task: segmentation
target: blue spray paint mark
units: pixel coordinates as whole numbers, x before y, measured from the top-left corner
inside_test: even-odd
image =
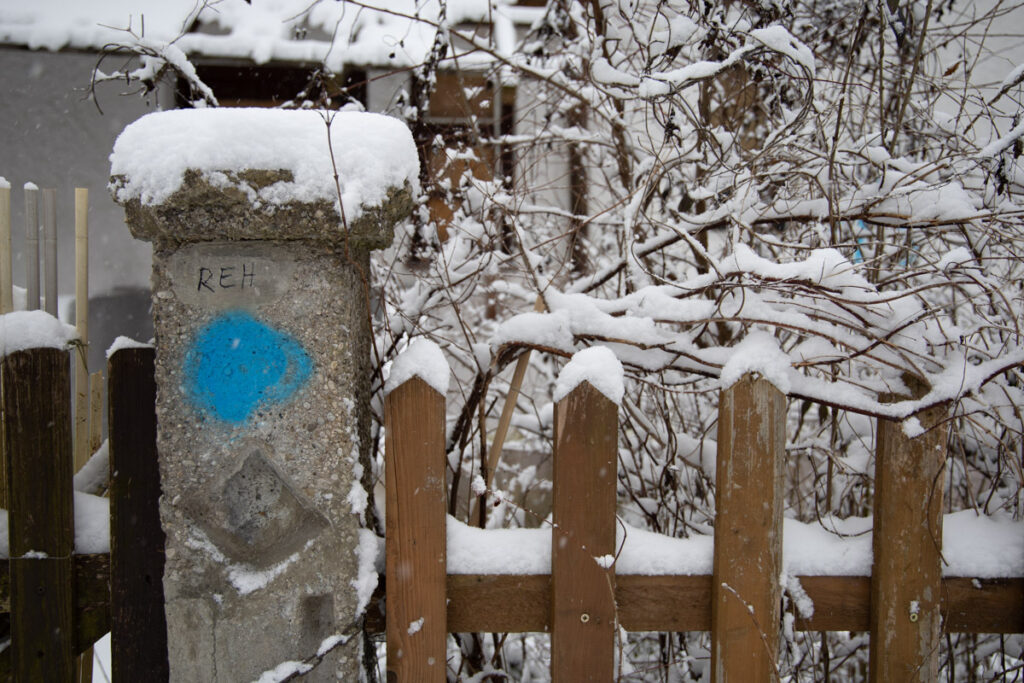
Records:
[[[257,407],[284,402],[304,385],[312,373],[312,361],[300,343],[290,335],[269,326],[243,311],[231,311],[219,315],[201,329],[185,356],[184,373],[188,395],[197,407],[227,422],[238,423],[246,421]]]

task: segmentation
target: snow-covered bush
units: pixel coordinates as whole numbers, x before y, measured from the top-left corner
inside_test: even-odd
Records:
[[[631,524],[678,537],[710,532],[714,522],[714,430],[719,377],[741,346],[745,357],[768,357],[790,399],[787,457],[787,514],[802,521],[871,514],[874,417],[907,418],[928,405],[948,405],[950,430],[945,509],[1024,517],[1021,340],[1024,221],[1021,116],[1024,68],[991,60],[1007,40],[993,27],[1024,18],[1015,4],[958,0],[796,0],[607,0],[551,2],[512,52],[498,34],[447,21],[446,1],[387,11],[433,33],[404,97],[404,113],[429,164],[422,173],[424,201],[391,250],[374,262],[373,295],[384,304],[375,322],[377,363],[382,369],[416,336],[436,340],[456,371],[449,397],[450,511],[474,523],[535,526],[545,517],[543,464],[552,442],[552,392],[558,369],[573,352],[598,342],[612,349],[628,372],[620,418],[619,515]],[[793,634],[781,662],[790,680],[859,680],[867,664],[866,636]],[[699,680],[708,645],[700,634],[635,635],[623,653],[641,680]],[[514,124],[468,113],[458,140],[437,135],[427,121],[435,79],[453,70],[466,79],[467,102],[517,88]],[[529,679],[546,646],[536,638],[501,640],[476,635],[459,637],[455,668],[465,677],[495,668]],[[947,638],[943,662],[950,679],[986,678],[1021,666],[1021,640],[974,636]],[[512,363],[532,352],[503,457],[496,476],[486,471],[491,439],[510,391]],[[145,75],[176,66],[174,56],[145,47]],[[491,497],[501,487],[499,507],[476,505],[485,484]],[[485,151],[494,162],[493,173],[473,173]],[[351,11],[373,13],[372,4],[346,0]],[[215,102],[186,69],[191,90]]]

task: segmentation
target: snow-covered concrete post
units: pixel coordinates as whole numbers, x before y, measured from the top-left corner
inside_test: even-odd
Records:
[[[156,336],[158,443],[162,484],[161,521],[167,536],[164,582],[171,678],[180,681],[251,681],[276,668],[274,679],[308,668],[311,680],[357,680],[359,663],[358,618],[376,583],[376,539],[362,524],[367,497],[361,477],[369,457],[370,336],[367,299],[369,250],[390,244],[394,224],[410,213],[419,165],[410,132],[400,121],[373,114],[301,111],[212,109],[170,111],[146,116],[126,128],[113,147],[111,188],[135,236],[154,243],[153,308]]]

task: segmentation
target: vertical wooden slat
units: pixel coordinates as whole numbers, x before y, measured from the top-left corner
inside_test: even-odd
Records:
[[[75,437],[74,446],[76,471],[85,465],[92,453],[89,448],[90,396],[88,358],[88,312],[89,308],[88,293],[88,188],[75,188],[75,322],[81,344],[85,345],[75,359]]]
[[[712,681],[720,682],[777,680],[776,670],[781,598],[779,581],[782,565],[783,462],[785,440],[785,396],[765,379],[747,375],[721,393],[719,406],[712,598],[712,635],[711,639]]]
[[[869,666],[871,681],[934,681],[938,679],[940,631],[942,515],[944,467],[946,452],[947,427],[938,424],[946,417],[946,407],[940,406],[916,415],[921,425],[930,430],[915,438],[907,438],[901,422],[879,419],[876,443],[873,542],[873,564],[871,582],[871,632]],[[914,394],[923,395],[924,388],[916,385]]]
[[[12,249],[11,242],[11,192],[9,184],[5,180],[0,190],[0,313],[7,313],[13,311]]]
[[[10,186],[3,180],[4,187],[0,187],[0,313],[7,313],[13,311],[12,255],[11,234],[11,219]],[[7,509],[6,459],[2,434],[2,421],[0,421],[0,508]]]
[[[103,410],[103,374],[100,370],[91,374],[89,380],[90,393],[89,440],[88,444],[90,458],[99,449],[102,444]]]
[[[42,190],[43,236],[43,288],[44,310],[55,317],[59,315],[58,309],[57,230],[56,203],[56,189],[48,188]]]
[[[158,506],[160,483],[156,439],[154,350],[150,348],[125,348],[114,353],[108,364],[108,421],[111,515],[111,653],[113,681],[164,681],[168,680],[167,636],[163,594],[164,534],[160,525]]]
[[[390,392],[385,401],[386,496],[387,656],[387,679],[389,683],[407,683],[446,680],[446,519],[445,398],[416,376]]]
[[[616,623],[614,592],[614,568],[603,568],[596,559],[616,554],[615,539],[617,444],[617,406],[585,380],[555,406],[556,428],[553,470],[552,599],[551,673],[553,681],[612,681],[614,674],[614,642]]]
[[[24,190],[25,212],[25,245],[27,310],[38,310],[40,306],[40,277],[39,266],[40,262],[39,243],[39,190],[34,184],[26,184]]]
[[[70,388],[68,356],[63,350],[46,348],[18,351],[2,359],[2,394],[8,477],[12,650],[14,679],[20,681],[70,681],[74,672],[73,583],[73,550],[74,536],[71,457]]]
[[[89,439],[88,444],[90,457],[100,447],[102,440],[103,372],[94,372],[89,377]],[[91,683],[95,653],[94,648],[90,646],[80,654],[76,664],[76,683]],[[109,606],[107,611],[109,615]]]

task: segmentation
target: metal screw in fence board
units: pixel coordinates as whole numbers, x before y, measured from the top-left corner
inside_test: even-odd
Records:
[[[41,348],[15,352],[3,358],[0,382],[2,386],[5,446],[7,457],[10,555],[12,652],[14,681],[71,681],[74,672],[73,563],[74,525],[72,495],[72,452],[68,353],[59,349]]]
[[[414,377],[389,393],[385,400],[386,503],[387,651],[387,682],[392,683],[442,681],[446,680],[446,519],[445,398],[418,377]]]
[[[871,681],[935,681],[938,677],[941,618],[940,612],[942,585],[941,566],[943,485],[947,430],[941,423],[946,416],[945,406],[938,406],[917,415],[921,425],[930,430],[915,438],[908,438],[900,422],[879,419],[876,446],[873,540],[873,564],[871,582],[871,632],[869,666]],[[916,387],[918,396],[924,393],[923,387]]]
[[[159,517],[160,480],[156,440],[156,387],[154,377],[155,350],[151,348],[124,348],[114,353],[108,363],[109,390],[108,420],[109,428],[111,523],[111,654],[113,681],[167,681],[169,675],[166,623],[163,592],[164,536]]]
[[[768,381],[748,374],[721,392],[719,408],[712,597],[712,634],[711,638],[712,682],[777,680],[776,658],[781,597],[778,578],[781,572],[782,548],[783,463],[785,441],[785,396]]]
[[[553,681],[612,681],[614,673],[614,641],[616,620],[614,567],[603,568],[595,558],[615,555],[616,472],[617,462],[617,406],[586,381],[555,405],[556,427],[553,480],[552,581],[552,637],[551,672]]]

